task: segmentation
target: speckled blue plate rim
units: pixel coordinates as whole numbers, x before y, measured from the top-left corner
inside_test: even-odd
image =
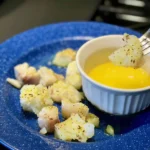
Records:
[[[9,39],[0,45],[0,138],[0,142],[8,147],[8,148],[12,149],[31,150],[29,149],[35,150],[39,149],[43,150],[52,149],[63,149],[67,150],[76,149],[82,149],[80,150],[89,149],[89,150],[96,149],[103,149],[101,150],[107,149],[111,150],[118,149],[122,149],[126,150],[133,149],[139,150],[148,148],[150,144],[150,140],[148,135],[150,135],[150,125],[145,125],[136,131],[138,135],[127,134],[120,138],[113,138],[108,141],[96,142],[92,142],[84,144],[85,143],[73,143],[65,142],[53,139],[48,139],[44,136],[38,134],[25,127],[7,110],[7,107],[5,103],[4,91],[1,90],[5,82],[6,76],[7,71],[14,61],[24,54],[39,46],[59,40],[65,40],[72,39],[76,40],[83,39],[89,39],[93,37],[96,37],[109,34],[122,34],[125,32],[130,34],[134,34],[140,37],[140,34],[136,32],[129,29],[102,23],[88,22],[67,22],[65,23],[53,24],[40,27],[32,29],[17,35]]]

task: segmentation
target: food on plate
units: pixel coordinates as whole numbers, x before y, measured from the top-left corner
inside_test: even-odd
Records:
[[[78,90],[81,89],[82,83],[81,75],[77,74],[73,74],[73,75],[66,76],[66,83],[67,83],[73,86]]]
[[[61,51],[56,54],[52,63],[55,65],[62,67],[67,67],[67,66],[70,62],[75,60],[76,55],[76,51],[70,48],[68,48],[66,49]]]
[[[109,135],[110,135],[114,136],[115,132],[114,134],[114,129],[111,125],[107,125],[105,132]]]
[[[143,55],[142,48],[142,47],[139,40],[136,36],[132,35],[124,34],[123,40],[124,40],[126,44],[122,47],[112,53],[109,57],[110,61],[116,65],[118,66],[133,67],[137,67],[139,63],[140,62]]]
[[[20,102],[23,109],[23,110],[32,112],[36,114],[38,114],[41,110],[43,107],[53,105],[53,102],[48,91],[47,87],[45,87],[41,85],[25,85],[21,88],[20,95]]]
[[[80,102],[74,103],[66,99],[64,99],[63,98],[61,107],[62,115],[64,118],[68,118],[72,115],[71,114],[75,113],[74,114],[84,115],[82,116],[86,117],[89,111],[89,108],[84,104]]]
[[[80,102],[83,98],[83,94],[76,89],[71,85],[66,83],[63,81],[59,81],[53,84],[53,85],[49,87],[49,92],[53,101],[57,102],[61,102],[63,100],[61,99],[66,99],[70,100],[70,101],[75,103],[76,102]]]
[[[109,62],[97,66],[92,69],[88,74],[91,78],[100,83],[113,87],[117,88],[130,89],[135,89],[150,86],[150,74],[143,69],[141,68],[136,68],[120,66],[117,66],[110,62]]]
[[[76,88],[76,89],[80,89],[82,85],[81,75],[80,74],[77,67],[76,62],[77,61],[73,61],[70,63],[69,64],[66,71],[66,83],[70,84]]]
[[[100,121],[98,117],[94,114],[90,113],[88,113],[86,117],[86,122],[91,123],[96,127],[99,127],[100,123]]]
[[[6,81],[10,84],[19,89],[20,89],[22,85],[18,80],[10,78],[7,78]]]
[[[48,133],[47,132],[46,128],[42,128],[39,133],[44,135]]]
[[[20,104],[24,111],[32,112],[38,116],[37,122],[40,128],[40,133],[44,135],[48,133],[54,133],[55,137],[60,140],[69,141],[76,140],[80,142],[87,142],[87,140],[93,137],[95,133],[95,127],[99,127],[100,119],[95,115],[89,112],[89,108],[84,104],[80,102],[84,99],[84,92],[80,91],[82,84],[81,76],[77,67],[75,59],[76,53],[73,49],[67,49],[57,53],[53,61],[53,64],[63,67],[67,67],[66,72],[66,76],[65,80],[63,75],[55,73],[52,69],[44,66],[40,67],[38,71],[27,63],[20,64],[14,67],[15,74],[16,80],[11,78],[7,78],[7,82],[17,88],[21,88],[20,93]],[[142,69],[146,59],[142,59],[145,61],[139,65],[143,66],[140,69],[138,68],[135,69],[131,67],[119,66],[115,65],[111,62],[99,65],[94,68],[94,67],[88,72],[91,77],[101,82],[106,81],[113,84],[114,77],[115,75],[118,81],[115,83],[119,84],[119,82],[123,77],[126,83],[128,79],[125,78],[125,72],[127,76],[131,75],[126,73],[128,72],[132,73],[130,69],[134,69],[133,73],[136,70],[138,75],[138,80],[136,75],[136,78],[133,83],[142,80],[141,85],[149,84],[148,78],[145,73]],[[64,119],[67,119],[60,123],[59,115],[59,111],[57,107],[53,106],[53,102],[61,102],[61,114]],[[108,125],[106,129],[106,134],[114,135],[114,130],[112,126]],[[129,70],[121,70],[121,67],[127,68]],[[118,77],[120,74],[120,70],[122,74],[120,78]],[[129,38],[126,43],[130,44]],[[112,74],[113,70],[117,73]],[[107,79],[110,75],[112,78]],[[107,73],[107,77],[103,76]],[[105,74],[98,74],[102,72]]]
[[[94,125],[90,123],[86,123],[85,120],[84,120],[77,114],[72,114],[68,119],[63,122],[59,123],[55,125],[55,136],[57,139],[66,140],[64,141],[69,141],[76,140],[82,142],[86,142],[88,139],[93,137],[94,135]]]
[[[51,69],[50,69],[46,67],[41,67],[38,71],[38,72],[40,76],[40,84],[44,85],[45,86],[49,86],[53,84],[54,83],[59,80],[63,80],[64,79],[63,75],[57,74]]]
[[[23,84],[35,84],[35,85],[39,84],[40,79],[40,75],[39,74],[35,68],[28,65],[30,64],[26,63],[22,63],[24,64],[20,64],[14,67],[15,76],[17,80],[21,82]]]
[[[80,73],[77,67],[76,62],[77,61],[73,61],[71,62],[70,62],[66,70],[66,76],[72,75],[75,74],[80,74]]]
[[[39,112],[38,117],[38,124],[41,129],[40,132],[43,134],[50,133],[54,132],[54,128],[55,124],[60,122],[59,119],[58,112],[58,108],[55,106],[45,106],[47,107],[43,107],[41,111]]]

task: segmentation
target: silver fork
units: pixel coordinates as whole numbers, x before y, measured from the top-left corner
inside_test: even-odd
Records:
[[[139,39],[141,43],[143,50],[143,54],[146,55],[150,53],[150,29],[147,29],[149,30],[145,32]]]

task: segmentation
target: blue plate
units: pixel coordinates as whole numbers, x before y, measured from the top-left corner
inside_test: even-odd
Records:
[[[112,116],[108,114],[102,112],[93,107],[89,102],[85,100],[85,103],[90,107],[90,111],[96,114],[100,117],[101,123],[100,128],[95,130],[95,137],[90,140],[86,143],[72,142],[66,142],[55,139],[52,134],[44,136],[39,134],[39,129],[37,124],[37,120],[36,116],[30,113],[23,112],[20,106],[19,99],[19,90],[14,88],[5,81],[7,77],[14,77],[13,66],[19,63],[27,62],[34,66],[38,68],[41,65],[45,65],[53,69],[59,73],[65,73],[65,69],[60,69],[53,65],[49,66],[48,63],[58,51],[70,47],[77,50],[81,45],[91,38],[109,34],[122,34],[125,32],[130,34],[134,34],[140,37],[140,34],[134,31],[116,26],[108,25],[110,24],[87,22],[72,22],[68,23],[53,24],[41,27],[30,30],[15,36],[0,45],[0,142],[11,149],[28,150],[55,150],[53,149],[62,150],[87,150],[99,150],[97,149],[106,150],[121,150],[146,150],[150,149],[150,108],[143,111],[134,115],[126,116],[122,117],[118,116]],[[115,129],[116,133],[114,137],[106,135],[104,131],[107,124],[111,124]],[[60,104],[56,106],[60,108]]]

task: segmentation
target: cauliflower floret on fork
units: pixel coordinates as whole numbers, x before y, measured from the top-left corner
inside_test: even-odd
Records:
[[[58,113],[59,115],[58,108],[55,106],[45,106],[47,107],[43,107],[41,111],[39,112],[38,117],[38,124],[41,129],[40,132],[42,132],[44,128],[46,130],[45,133],[45,134],[48,133],[54,132],[54,128],[55,124],[60,122],[59,119]]]
[[[53,105],[53,102],[48,91],[47,87],[45,87],[41,85],[25,85],[21,88],[20,99],[20,103],[23,109],[23,110],[35,113],[36,114],[38,114],[41,110],[43,107]]]
[[[63,122],[59,123],[55,125],[55,136],[58,140],[59,139],[67,141],[76,140],[82,142],[86,142],[88,139],[93,137],[94,135],[94,125],[90,123],[86,123],[85,120],[84,120],[77,114],[72,114],[70,118],[69,118]]]
[[[35,85],[39,84],[40,79],[40,75],[39,74],[35,68],[28,65],[30,64],[27,63],[22,63],[24,64],[20,64],[14,67],[15,76],[17,80],[23,84],[35,84]]]
[[[61,99],[66,99],[71,100],[69,101],[76,103],[74,102],[79,102],[84,98],[82,93],[80,92],[71,85],[66,83],[63,81],[59,81],[55,83],[50,87],[49,88],[49,92],[53,101],[57,102],[61,102],[63,100]]]
[[[141,44],[139,40],[136,36],[132,35],[124,34],[123,40],[125,41],[125,46],[124,46],[120,48],[114,52],[109,56],[109,60],[113,62],[115,65],[129,67],[137,67],[139,63],[140,62],[143,55],[142,48]]]
[[[45,86],[49,86],[53,84],[54,83],[59,80],[63,80],[64,79],[63,75],[57,74],[51,69],[50,69],[46,67],[41,67],[38,71],[38,72],[40,75],[40,84],[44,85]]]
[[[56,54],[54,59],[52,63],[55,65],[62,67],[67,67],[67,66],[71,61],[75,60],[76,55],[76,51],[72,50],[74,49],[68,48],[66,49],[61,51]]]
[[[74,114],[76,113],[80,115],[84,115],[82,116],[86,117],[89,111],[89,108],[84,104],[79,102],[77,103],[70,102],[69,100],[65,99],[63,100],[62,101],[61,109],[62,111],[62,115],[64,118],[68,118],[72,115],[71,114],[75,113]]]

